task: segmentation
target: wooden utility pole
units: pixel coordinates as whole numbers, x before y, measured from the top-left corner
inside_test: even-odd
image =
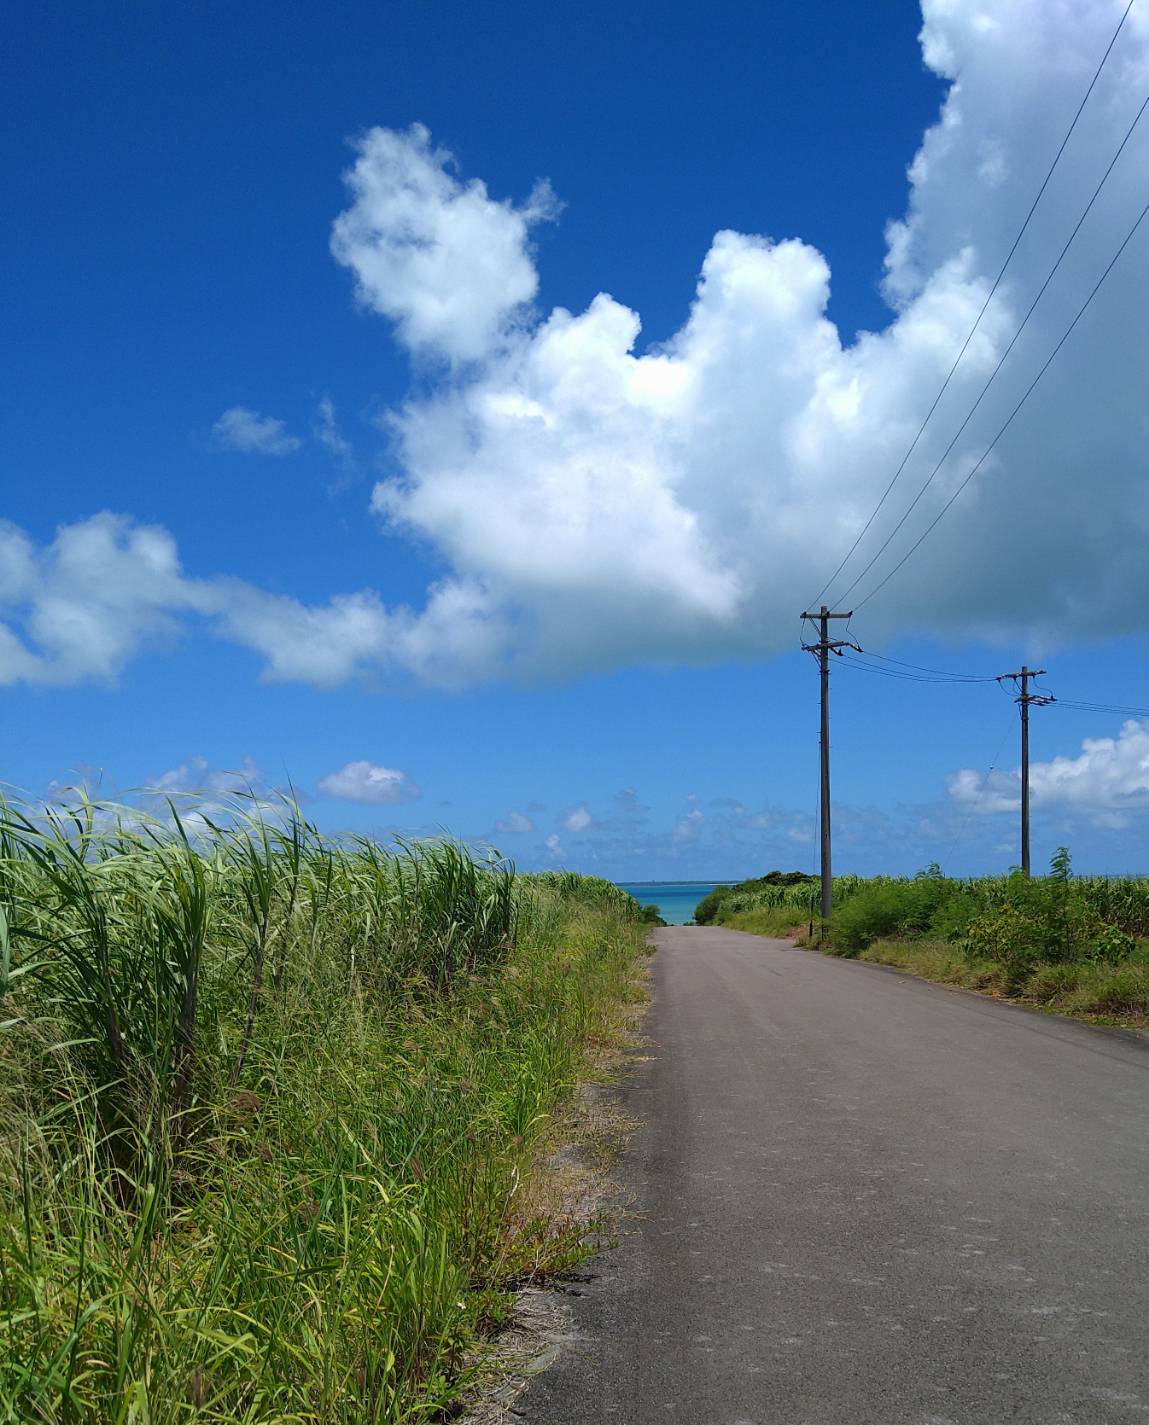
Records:
[[[803,648],[818,654],[820,674],[821,714],[820,748],[821,760],[820,829],[821,847],[821,912],[824,930],[829,923],[832,909],[831,802],[830,795],[829,682],[829,652],[840,653],[842,647],[855,647],[849,640],[829,640],[829,619],[849,619],[852,615],[848,612],[832,612],[823,604],[817,614],[804,612],[801,619],[815,621],[819,624],[819,641],[814,644],[803,643]]]
[[[1019,694],[1016,700],[1020,707],[1021,725],[1021,867],[1023,874],[1030,874],[1030,797],[1029,774],[1029,709],[1031,705],[1046,706],[1055,701],[1053,695],[1041,695],[1029,693],[1029,679],[1044,675],[1047,670],[1031,670],[1024,664],[1020,671],[1001,675],[998,680],[1012,679],[1019,688]]]

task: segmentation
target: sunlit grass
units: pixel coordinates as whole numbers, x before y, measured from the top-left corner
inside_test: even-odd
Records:
[[[9,806],[0,833],[0,1331],[0,1419],[51,1422],[403,1421],[429,1419],[457,1395],[467,1351],[507,1279],[548,1268],[547,1234],[518,1222],[516,1201],[557,1103],[583,1070],[588,1042],[606,1032],[629,990],[641,939],[633,901],[605,883],[576,877],[522,878],[497,857],[485,862],[449,842],[385,850],[369,842],[329,843],[288,804],[274,819],[237,805],[227,827],[160,822],[85,804],[46,816]]]

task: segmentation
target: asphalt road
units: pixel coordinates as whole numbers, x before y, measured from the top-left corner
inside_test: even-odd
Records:
[[[529,1425],[674,1425],[987,1425],[991,1422],[1149,1422],[1149,1035],[1097,1029],[739,933],[707,927],[659,930],[648,1058],[637,1063],[623,1097],[643,1123],[619,1167],[632,1207],[616,1245],[593,1262],[594,1277],[573,1300],[576,1334],[517,1404]]]

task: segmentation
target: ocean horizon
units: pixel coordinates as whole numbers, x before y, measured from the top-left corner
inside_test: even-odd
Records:
[[[619,882],[619,887],[630,894],[643,905],[654,905],[667,923],[673,925],[682,925],[693,919],[695,909],[699,902],[719,885],[733,885],[735,880],[716,881],[679,881]]]

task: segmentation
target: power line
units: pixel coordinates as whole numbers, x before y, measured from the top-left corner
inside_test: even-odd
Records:
[[[1020,411],[1074,330],[1149,212],[1148,203],[1141,211],[1069,326],[985,450],[931,522],[903,556],[873,589],[855,604],[855,611],[871,600],[908,561],[944,516],[980,468]]]
[[[864,656],[871,659],[877,659],[901,668],[924,674],[935,674],[958,681],[973,682],[986,682],[997,681],[995,675],[986,675],[972,674],[950,670],[942,670],[915,665],[910,663],[866,650],[857,650]]]
[[[878,667],[844,656],[840,665],[859,672],[900,682],[907,682],[920,684],[970,686],[970,680],[940,676],[929,676]]]
[[[843,602],[863,580],[893,541],[942,468],[1003,367],[1062,263],[1133,132],[1149,105],[1149,94],[1147,94],[1102,177],[1016,330],[964,419],[913,499],[877,551],[842,595]]]
[[[1014,701],[1014,695],[1003,684],[1010,675],[978,675],[921,667],[856,647],[852,650],[860,657],[842,656],[840,666],[873,675],[906,682],[941,685],[975,685],[996,684],[1010,701]],[[1085,700],[1055,697],[1049,689],[1035,681],[1034,686],[1039,695],[1048,696],[1050,706],[1070,711],[1149,718],[1149,707],[1090,702]],[[859,658],[877,659],[898,665],[894,668],[877,667],[859,660]],[[1035,678],[1032,672],[1028,676]]]
[[[1106,48],[1038,191],[972,326],[928,411],[889,483],[864,526],[824,587],[809,606],[817,606],[837,578],[870,528],[904,469],[958,368],[1005,274],[1056,169],[1129,14],[1135,0],[1130,0]]]
[[[1057,698],[1052,706],[1070,711],[1123,716],[1144,717],[1149,718],[1149,708],[1104,704],[1098,704],[1068,699]]]

